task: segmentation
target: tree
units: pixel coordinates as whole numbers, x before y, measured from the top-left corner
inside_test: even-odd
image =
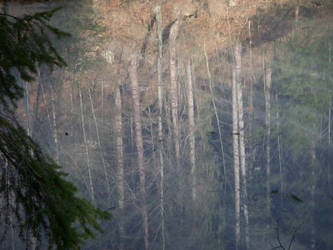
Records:
[[[15,116],[18,101],[23,97],[24,91],[18,79],[31,83],[37,75],[39,67],[43,64],[48,65],[51,69],[55,66],[66,66],[65,62],[53,46],[51,38],[63,38],[70,35],[49,24],[51,18],[58,9],[18,17],[10,15],[5,11],[0,14],[0,139],[0,162],[1,166],[0,179],[1,224],[4,225],[4,235],[9,227],[16,223],[19,229],[20,237],[29,246],[29,239],[24,237],[26,232],[31,232],[33,238],[37,239],[40,247],[45,240],[50,248],[54,246],[60,249],[77,249],[83,240],[94,235],[95,230],[103,231],[96,220],[110,218],[110,214],[95,207],[87,201],[76,196],[77,189],[73,184],[65,179],[66,175],[56,163],[40,149],[39,145],[31,138],[19,123]]]
[[[149,232],[148,215],[146,203],[146,179],[144,161],[144,150],[142,136],[142,126],[140,110],[141,110],[139,96],[139,88],[137,76],[137,56],[133,55],[131,59],[130,70],[131,87],[132,93],[133,102],[134,118],[136,138],[136,143],[138,158],[138,168],[140,180],[140,191],[142,203],[141,210],[142,210],[143,222],[145,249],[148,250],[149,248]]]
[[[233,146],[233,153],[234,175],[234,181],[235,203],[235,248],[239,250],[240,242],[240,205],[241,207],[240,200],[240,177],[239,172],[240,174],[239,149],[239,137],[238,139],[239,131],[239,117],[238,112],[239,112],[238,108],[237,91],[237,65],[235,64],[232,70],[232,112]],[[238,48],[236,46],[235,50]]]

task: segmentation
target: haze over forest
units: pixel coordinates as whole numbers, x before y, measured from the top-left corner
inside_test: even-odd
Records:
[[[17,16],[63,7],[54,14],[50,24],[72,35],[62,39],[51,39],[55,47],[68,66],[49,68],[42,64],[33,83],[18,79],[25,96],[18,104],[16,115],[26,132],[69,175],[65,178],[74,183],[80,196],[85,198],[97,207],[110,212],[113,218],[100,222],[104,232],[84,242],[81,249],[162,250],[232,250],[307,249],[318,250],[333,249],[333,138],[332,134],[333,56],[333,1],[327,0],[102,0],[52,1],[8,1],[8,13]],[[8,231],[0,243],[0,249],[26,249],[13,222],[6,230],[0,225],[0,232]],[[46,243],[40,243],[40,249],[47,249]],[[28,247],[33,249],[37,245],[30,243]]]

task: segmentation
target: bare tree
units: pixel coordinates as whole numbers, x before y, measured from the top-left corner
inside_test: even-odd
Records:
[[[162,124],[163,106],[163,99],[162,76],[162,54],[163,50],[162,29],[162,22],[161,7],[157,6],[154,11],[156,16],[157,24],[158,47],[157,70],[157,74],[158,106],[158,150],[159,154],[160,174],[160,203],[161,225],[162,249],[165,250],[165,213],[164,202],[165,204],[164,197],[164,168],[163,145],[163,128]]]
[[[97,139],[97,144],[101,159],[102,160],[103,170],[106,182],[106,189],[109,196],[110,194],[110,183],[109,176],[108,176],[106,164],[104,154],[102,147],[100,138],[100,134],[98,124],[97,118],[95,112],[91,90],[92,89],[88,88],[88,94],[90,102],[91,110],[93,117],[95,128]]]
[[[55,160],[59,165],[59,149],[58,136],[58,132],[56,116],[56,109],[54,93],[54,89],[51,83],[50,85],[51,101],[52,115],[53,133],[53,137],[55,148]]]
[[[238,129],[240,152],[240,159],[242,186],[242,204],[245,222],[245,236],[246,248],[249,249],[249,219],[247,201],[247,177],[246,166],[245,143],[245,134],[243,114],[243,91],[241,75],[241,45],[240,41],[237,41],[235,47],[235,61],[236,73],[237,97],[238,119]]]
[[[233,158],[234,172],[234,176],[235,208],[235,245],[236,243],[235,249],[238,250],[240,245],[240,173],[239,150],[239,141],[238,134],[239,136],[238,117],[238,112],[237,89],[236,70],[236,66],[234,63],[232,70],[232,112],[233,144]]]
[[[220,124],[220,120],[218,114],[215,98],[214,87],[213,81],[211,75],[209,63],[209,61],[206,49],[205,42],[204,45],[204,54],[205,56],[207,73],[209,81],[209,86],[212,104],[213,105],[214,113],[217,125],[219,138],[220,148],[221,153],[222,163],[224,174],[224,190],[226,187],[226,182],[227,184],[226,175],[226,166],[225,159],[223,142],[222,129]]]
[[[95,194],[93,182],[92,178],[91,167],[91,163],[88,145],[86,133],[85,120],[83,106],[83,100],[81,88],[81,83],[82,82],[78,81],[78,90],[80,105],[80,106],[81,126],[83,135],[83,138],[85,150],[87,165],[88,174],[89,184],[89,189],[91,200],[94,204],[95,202]]]
[[[121,97],[120,86],[119,85],[116,89],[115,96],[115,100],[116,110],[115,118],[116,140],[117,161],[117,165],[118,169],[117,175],[118,199],[118,205],[121,213],[123,212],[124,206],[125,193],[124,190],[124,170],[123,147],[123,143],[122,120],[122,102]],[[121,219],[119,225],[119,229],[121,244],[121,249],[123,249],[122,242],[124,238],[125,234],[124,226],[122,222],[122,220]]]
[[[272,71],[271,66],[268,62],[266,64],[264,60],[264,70],[265,74],[264,81],[265,105],[265,125],[267,130],[266,131],[266,188],[267,210],[267,215],[270,216],[271,206],[271,200],[270,202],[271,196],[271,186],[270,182],[271,170],[271,151],[270,147],[271,131],[271,79]]]
[[[129,71],[131,83],[132,94],[134,114],[134,118],[136,138],[136,143],[138,158],[138,165],[140,182],[141,204],[142,202],[141,211],[142,209],[143,223],[144,235],[145,249],[148,250],[149,248],[149,234],[148,215],[146,203],[145,175],[144,156],[144,152],[142,136],[141,110],[139,90],[137,75],[137,55],[134,54],[131,59]]]
[[[169,37],[169,42],[170,64],[170,85],[171,105],[171,109],[173,129],[174,146],[175,150],[176,162],[177,168],[179,168],[180,152],[180,140],[179,136],[178,117],[178,95],[177,74],[176,51],[176,37],[177,39],[180,24],[180,20],[177,19],[172,26],[170,30]]]
[[[196,188],[197,183],[196,178],[196,166],[195,145],[195,133],[194,135],[195,129],[194,110],[193,91],[193,87],[191,69],[191,62],[192,61],[188,60],[187,65],[187,92],[188,110],[189,130],[190,152],[191,171],[192,183],[192,200],[196,200],[197,191]]]

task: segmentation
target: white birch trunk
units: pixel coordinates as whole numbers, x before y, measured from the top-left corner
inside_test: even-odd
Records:
[[[251,33],[252,27],[252,23],[250,20],[248,23],[249,47],[250,61],[250,69],[251,75],[249,81],[249,109],[248,113],[249,119],[248,117],[249,123],[249,128],[248,130],[250,135],[248,139],[249,143],[249,165],[248,170],[249,180],[251,181],[253,177],[253,172],[255,157],[255,147],[252,146],[254,142],[253,137],[253,133],[254,133],[253,129],[254,115],[254,91],[253,87],[255,80],[253,65],[252,43],[252,31]]]
[[[239,141],[238,115],[237,89],[236,72],[236,68],[233,64],[232,75],[232,116],[233,124],[232,122],[233,128],[233,156],[234,172],[234,176],[235,208],[235,249],[238,250],[240,245],[240,175],[239,152]]]
[[[55,148],[55,161],[58,165],[59,163],[59,151],[58,134],[57,125],[56,116],[55,103],[54,90],[52,85],[50,85],[51,99],[52,118],[53,130],[53,136]]]
[[[249,221],[247,201],[247,177],[246,166],[245,143],[245,132],[244,128],[243,109],[243,93],[241,79],[241,43],[237,40],[235,47],[235,52],[236,74],[237,93],[238,121],[240,154],[240,159],[242,186],[242,200],[243,210],[245,222],[245,239],[246,247],[248,250],[250,241],[249,240]]]
[[[115,105],[117,110],[115,116],[116,138],[117,163],[118,171],[117,170],[117,175],[118,199],[118,204],[120,211],[120,212],[123,217],[124,202],[125,196],[124,185],[124,167],[123,148],[123,144],[122,121],[122,102],[121,97],[120,86],[116,88],[115,99]],[[119,223],[120,245],[120,249],[123,249],[123,242],[125,234],[124,226],[122,222],[122,218],[121,218]]]
[[[171,104],[171,108],[173,128],[174,148],[175,148],[176,164],[177,168],[179,171],[180,149],[179,131],[178,122],[178,95],[177,78],[177,74],[176,51],[176,39],[178,34],[179,28],[179,20],[176,20],[174,24],[172,26],[170,30],[169,37],[169,43],[170,65],[170,88]]]
[[[138,162],[140,185],[140,190],[142,202],[142,208],[144,236],[145,248],[147,250],[149,249],[149,239],[148,218],[148,214],[146,204],[145,176],[144,157],[144,152],[142,136],[142,132],[141,113],[139,89],[137,75],[137,59],[135,54],[131,59],[130,68],[130,74],[132,93],[133,104],[134,114],[134,118],[136,137],[136,142],[138,157]]]
[[[268,62],[265,66],[264,90],[265,98],[265,115],[266,135],[266,191],[267,211],[267,215],[270,216],[271,206],[271,185],[270,181],[271,169],[271,155],[270,151],[271,127],[271,79],[272,71],[271,66]]]
[[[165,219],[164,196],[164,168],[163,145],[163,128],[162,124],[163,106],[163,100],[162,77],[162,54],[163,50],[162,29],[162,19],[161,10],[160,6],[157,6],[154,11],[156,16],[157,24],[158,46],[157,70],[157,79],[158,101],[159,112],[158,115],[158,149],[159,153],[160,175],[160,204],[161,226],[162,250],[165,250]]]
[[[195,141],[195,135],[194,133],[195,129],[194,110],[193,91],[193,87],[191,69],[191,61],[189,60],[187,64],[187,84],[188,82],[187,89],[188,113],[189,125],[189,130],[190,152],[191,171],[192,183],[192,198],[195,202],[197,194],[196,185],[196,172]]]

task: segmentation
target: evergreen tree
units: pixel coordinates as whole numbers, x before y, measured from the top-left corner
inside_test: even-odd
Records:
[[[9,227],[14,225],[19,228],[20,237],[29,245],[29,239],[25,236],[27,232],[31,233],[30,237],[38,240],[40,246],[44,240],[50,248],[55,246],[59,249],[78,249],[83,240],[93,236],[95,231],[103,231],[96,220],[111,218],[108,213],[96,208],[87,201],[76,196],[77,189],[72,183],[66,180],[66,175],[56,163],[48,156],[43,153],[38,145],[27,134],[15,117],[15,110],[18,102],[23,96],[23,90],[18,79],[28,82],[32,82],[42,64],[48,65],[51,69],[55,66],[66,66],[65,62],[53,46],[51,38],[65,38],[70,35],[49,24],[50,20],[58,9],[18,17],[10,15],[4,10],[0,15],[0,162],[1,166],[0,177],[0,203],[1,209],[0,218],[4,238]]]

